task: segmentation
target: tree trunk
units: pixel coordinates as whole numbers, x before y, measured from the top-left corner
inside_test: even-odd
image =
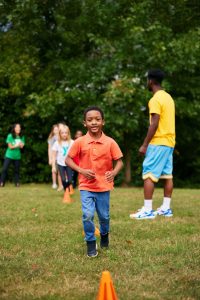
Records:
[[[124,136],[124,143],[125,147],[124,154],[125,172],[124,185],[129,185],[131,182],[131,153],[129,140],[127,136],[125,134]]]

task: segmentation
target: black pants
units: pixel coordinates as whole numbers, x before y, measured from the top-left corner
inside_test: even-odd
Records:
[[[19,184],[19,178],[20,164],[20,160],[16,160],[8,158],[5,158],[2,170],[1,177],[1,184],[5,185],[5,180],[7,175],[7,171],[11,162],[13,163],[14,167],[14,181],[16,185]]]
[[[73,188],[76,188],[77,184],[78,174],[78,172],[74,171],[76,170],[73,170],[72,175],[72,180]]]
[[[64,166],[58,165],[58,168],[61,178],[64,190],[66,190],[72,182],[72,169],[70,167],[66,166]]]

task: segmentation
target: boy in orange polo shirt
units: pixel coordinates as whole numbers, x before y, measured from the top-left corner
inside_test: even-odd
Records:
[[[117,143],[111,138],[105,135],[102,131],[104,124],[104,115],[101,109],[95,106],[90,106],[84,112],[84,125],[88,130],[87,134],[77,139],[70,149],[66,161],[67,165],[79,173],[79,188],[81,197],[83,217],[82,217],[85,236],[87,244],[87,257],[95,257],[99,254],[96,249],[96,243],[94,219],[95,209],[99,218],[101,239],[100,244],[101,248],[107,248],[109,244],[109,213],[110,191],[113,187],[113,182],[115,177],[119,172],[123,166],[122,159],[123,155]],[[79,159],[79,167],[72,159],[78,155]],[[113,169],[113,161],[115,161],[115,165]]]

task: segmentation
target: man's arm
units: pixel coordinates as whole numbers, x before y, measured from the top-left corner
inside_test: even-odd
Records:
[[[148,131],[143,143],[139,150],[139,153],[143,155],[145,154],[148,146],[156,131],[158,127],[160,116],[159,114],[154,113],[152,114],[151,115],[151,123],[148,129]]]

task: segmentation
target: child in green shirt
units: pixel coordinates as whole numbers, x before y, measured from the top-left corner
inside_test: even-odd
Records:
[[[7,137],[6,142],[8,145],[8,147],[6,151],[5,156],[4,162],[1,175],[0,185],[2,188],[5,184],[5,181],[7,173],[7,171],[11,162],[13,163],[14,167],[14,176],[15,186],[18,187],[19,185],[19,173],[20,167],[21,153],[21,149],[24,147],[25,143],[25,139],[23,135],[22,137],[21,130],[21,125],[19,124],[14,124],[11,132]]]

